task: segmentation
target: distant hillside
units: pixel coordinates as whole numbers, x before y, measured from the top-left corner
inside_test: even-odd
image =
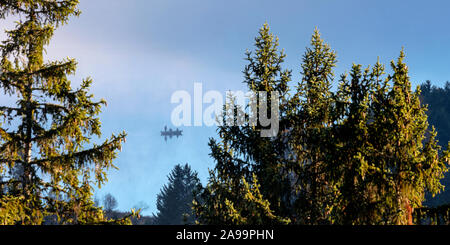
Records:
[[[434,126],[438,134],[437,138],[443,149],[447,149],[448,143],[450,140],[450,82],[446,82],[443,88],[432,85],[430,81],[428,81],[421,85],[421,100],[423,104],[428,104],[428,119],[430,126]],[[450,203],[450,173],[448,172],[441,183],[446,187],[444,192],[433,198],[428,195],[426,205],[433,206],[437,206]]]

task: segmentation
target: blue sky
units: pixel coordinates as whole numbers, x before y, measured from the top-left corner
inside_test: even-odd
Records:
[[[303,1],[233,0],[226,1],[200,0],[97,0],[93,1],[81,0],[80,7],[82,14],[79,18],[73,18],[69,24],[58,29],[47,51],[47,59],[58,59],[72,57],[79,61],[78,72],[72,79],[75,86],[82,78],[90,76],[95,80],[91,91],[99,98],[104,98],[109,102],[101,115],[104,137],[125,130],[129,135],[115,164],[120,168],[109,172],[109,182],[95,194],[100,198],[108,192],[117,198],[120,210],[129,210],[141,200],[151,206],[144,214],[156,213],[156,196],[174,165],[188,163],[198,172],[204,184],[208,175],[208,168],[214,168],[214,162],[209,158],[208,137],[215,137],[215,128],[203,127],[182,128],[185,134],[182,138],[164,141],[159,132],[166,125],[170,126],[170,114],[175,105],[170,103],[170,96],[177,90],[186,90],[192,92],[194,83],[201,82],[205,91],[214,89],[220,91],[244,89],[242,71],[246,63],[243,58],[246,49],[253,49],[254,36],[266,21],[280,40],[280,47],[285,49],[287,56],[285,67],[293,70],[294,85],[298,80],[301,57],[315,27],[319,28],[323,37],[337,53],[339,62],[336,71],[337,75],[349,70],[353,62],[368,65],[375,63],[378,57],[385,64],[396,57],[404,46],[413,84],[417,85],[429,79],[435,84],[441,85],[450,78],[450,31],[450,1],[409,1],[313,0]]]

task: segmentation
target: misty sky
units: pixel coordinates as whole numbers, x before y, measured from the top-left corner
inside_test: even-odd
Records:
[[[96,194],[99,199],[109,192],[117,198],[120,210],[129,210],[141,200],[151,206],[144,214],[156,213],[156,196],[174,165],[188,163],[198,172],[202,182],[206,183],[209,168],[213,168],[214,162],[209,158],[208,139],[215,136],[215,127],[183,127],[184,137],[165,141],[159,134],[165,125],[173,127],[170,122],[171,110],[177,106],[170,103],[170,96],[177,90],[193,91],[193,83],[203,82],[203,89],[220,91],[244,89],[242,71],[245,65],[244,54],[246,49],[252,50],[255,36],[262,25],[267,22],[280,40],[280,47],[285,49],[287,56],[285,67],[293,70],[293,86],[299,79],[301,57],[315,27],[319,28],[323,38],[337,52],[339,64],[335,71],[337,75],[349,70],[353,62],[367,66],[375,63],[378,57],[388,67],[389,61],[397,58],[402,47],[406,50],[406,59],[414,87],[428,79],[439,86],[450,79],[450,30],[450,1],[412,1],[310,0],[306,1],[230,0],[226,1],[212,0],[80,0],[81,15],[56,31],[55,36],[47,50],[47,59],[75,58],[79,63],[78,70],[72,81],[76,86],[82,78],[92,76],[94,83],[91,90],[97,98],[104,98],[109,102],[101,115],[103,138],[124,130],[129,134],[116,163],[119,169],[109,171],[109,182]],[[1,29],[11,27],[2,21]]]

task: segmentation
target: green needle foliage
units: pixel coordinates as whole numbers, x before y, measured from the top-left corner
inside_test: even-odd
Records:
[[[344,120],[338,122],[334,126],[336,134],[334,138],[339,139],[337,143],[336,154],[331,164],[338,167],[335,182],[339,191],[339,200],[335,208],[336,216],[333,222],[348,224],[412,224],[414,209],[420,208],[425,200],[426,191],[434,195],[440,192],[444,187],[439,182],[447,170],[446,161],[448,164],[449,154],[446,150],[440,154],[441,149],[435,140],[436,134],[433,130],[428,130],[428,124],[425,107],[420,104],[420,88],[412,92],[407,67],[403,61],[405,56],[403,50],[397,61],[390,63],[394,74],[385,76],[384,67],[378,61],[371,70],[369,66],[363,71],[360,65],[354,65],[350,73],[350,81],[345,75],[341,77],[341,84],[337,93],[339,108],[343,113]]]
[[[332,209],[336,192],[332,176],[334,171],[328,163],[334,153],[333,149],[334,139],[331,125],[338,119],[333,113],[332,107],[333,103],[331,87],[334,76],[333,69],[336,65],[336,54],[321,38],[317,28],[311,39],[310,46],[306,49],[301,67],[302,80],[298,83],[296,94],[289,100],[289,107],[292,111],[287,119],[290,126],[286,135],[289,148],[285,150],[294,156],[292,163],[287,162],[286,166],[291,172],[294,189],[294,213],[296,223],[307,224],[319,224],[328,223],[329,215]]]
[[[194,197],[194,191],[202,186],[197,176],[198,172],[192,170],[188,164],[183,165],[176,165],[169,175],[167,184],[163,186],[160,192],[157,196],[157,206],[158,212],[155,216],[155,223],[158,225],[186,225],[195,223],[192,210],[192,204]]]
[[[450,82],[444,83],[442,87],[432,86],[431,81],[427,81],[421,85],[421,101],[423,105],[428,105],[428,109],[427,114],[430,127],[435,126],[438,133],[437,139],[439,143],[444,143],[442,146],[445,151],[447,145],[445,145],[446,142],[450,141],[450,124],[448,123],[450,120],[450,100],[447,99],[450,97]],[[450,203],[450,191],[446,187],[445,191],[434,198],[428,195],[426,205],[435,206],[433,207]],[[450,186],[450,176],[447,171],[446,176],[442,182],[443,186]]]
[[[217,142],[213,139],[210,140],[211,155],[216,161],[215,170],[210,172],[210,182],[201,195],[200,199],[194,205],[200,223],[213,224],[289,224],[289,219],[282,218],[289,208],[283,205],[287,203],[281,200],[289,197],[289,183],[282,173],[280,167],[282,161],[279,144],[283,144],[282,139],[261,138],[261,130],[265,128],[258,122],[255,126],[249,123],[241,127],[221,126],[218,130],[223,142]],[[267,93],[269,97],[272,91],[278,92],[281,100],[285,100],[288,92],[288,83],[291,78],[291,71],[282,69],[281,65],[284,61],[285,55],[283,51],[278,52],[278,39],[272,34],[266,23],[260,30],[258,36],[255,40],[255,53],[246,52],[248,64],[244,71],[245,81],[250,91],[256,92],[263,91]],[[244,113],[243,108],[237,108],[234,114]],[[280,114],[286,113],[283,106],[280,110]],[[259,105],[256,109],[256,113],[261,113]],[[266,104],[271,105],[270,97]],[[270,116],[270,108],[266,113]],[[246,114],[246,118],[250,117]]]
[[[450,150],[443,151],[437,143],[435,129],[429,129],[426,107],[420,104],[420,87],[413,93],[403,50],[397,61],[391,63],[392,74],[386,75],[384,66],[378,62],[371,68],[362,69],[361,65],[354,64],[349,74],[341,75],[336,92],[332,91],[334,76],[333,69],[337,63],[336,53],[321,39],[319,32],[315,31],[303,57],[301,68],[302,79],[297,83],[295,94],[289,95],[290,71],[281,71],[281,65],[286,55],[277,52],[278,41],[269,31],[268,25],[264,25],[256,39],[255,58],[248,52],[249,65],[244,70],[245,81],[252,91],[278,91],[280,95],[280,134],[271,138],[261,138],[259,132],[261,125],[246,125],[238,127],[221,126],[218,130],[221,141],[210,140],[211,156],[216,160],[216,168],[210,172],[210,180],[194,207],[201,224],[345,224],[351,225],[376,224],[400,225],[413,223],[413,211],[422,209],[426,192],[435,195],[443,189],[440,180],[444,177],[450,158]]]
[[[77,90],[72,88],[67,76],[75,73],[77,63],[72,59],[66,59],[62,61],[44,62],[43,53],[53,34],[55,28],[67,22],[69,17],[79,15],[77,0],[54,1],[44,0],[5,0],[0,2],[0,17],[4,18],[10,15],[21,17],[14,30],[6,31],[7,39],[0,45],[1,57],[0,87],[6,95],[16,99],[15,106],[0,106],[1,127],[0,132],[0,173],[2,177],[0,197],[0,224],[41,224],[47,216],[57,217],[59,224],[90,224],[107,222],[100,208],[95,207],[92,197],[94,183],[100,187],[107,180],[105,171],[114,166],[112,162],[125,139],[125,133],[114,136],[98,145],[91,141],[93,136],[101,137],[99,114],[102,106],[107,104],[104,100],[96,102],[88,91],[93,80],[85,79]]]

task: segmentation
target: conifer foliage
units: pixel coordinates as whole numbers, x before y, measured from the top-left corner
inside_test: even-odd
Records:
[[[423,105],[428,105],[428,109],[427,114],[430,127],[434,126],[438,134],[436,138],[443,148],[445,150],[447,146],[446,143],[450,141],[450,124],[448,123],[450,120],[450,100],[447,99],[450,97],[450,82],[444,83],[442,87],[432,85],[431,81],[427,81],[421,85],[421,101]],[[426,204],[432,206],[437,206],[450,203],[450,191],[446,187],[445,191],[434,198],[428,195]],[[450,176],[447,171],[446,176],[442,182],[443,186],[450,186]]]
[[[165,185],[163,187],[157,197],[157,204],[158,214],[157,212],[155,223],[159,225],[178,225],[193,224],[195,219],[192,209],[192,204],[194,199],[195,191],[201,187],[200,181],[197,176],[197,172],[193,171],[187,163],[186,165],[176,165],[169,175],[168,178],[169,182]]]
[[[0,199],[0,224],[41,224],[46,216],[56,215],[60,224],[87,224],[105,222],[101,209],[95,207],[92,198],[93,184],[100,186],[107,180],[105,171],[114,166],[112,162],[125,139],[125,134],[114,135],[98,145],[92,142],[94,136],[101,137],[99,114],[102,106],[107,104],[104,100],[94,101],[93,95],[88,92],[92,82],[90,78],[83,80],[79,88],[72,88],[68,76],[76,72],[76,61],[72,59],[49,62],[44,61],[44,47],[49,44],[55,28],[67,23],[69,17],[79,15],[78,0],[1,0],[0,5],[0,18],[21,16],[14,30],[7,31],[7,39],[0,45],[1,57],[0,87],[4,94],[16,100],[15,106],[0,106],[1,127],[0,132],[0,173],[2,177]],[[18,168],[22,170],[15,174],[11,171]]]
[[[371,68],[362,69],[362,65],[354,64],[349,75],[342,74],[335,92],[332,88],[335,79],[333,69],[337,63],[337,55],[322,39],[319,32],[315,31],[303,57],[301,67],[301,79],[297,84],[295,93],[289,94],[290,71],[280,69],[285,57],[283,52],[277,53],[278,42],[265,23],[255,41],[255,57],[247,54],[249,63],[244,70],[245,81],[251,91],[278,91],[280,95],[279,134],[271,138],[260,138],[258,132],[262,125],[222,126],[218,129],[220,140],[210,139],[211,155],[216,160],[216,168],[210,172],[210,179],[195,207],[200,223],[209,224],[345,224],[353,225],[370,224],[413,224],[413,210],[422,208],[426,193],[436,194],[444,189],[440,182],[446,172],[450,157],[449,150],[442,151],[435,138],[437,134],[433,129],[429,129],[426,107],[420,104],[420,87],[413,93],[403,50],[396,62],[391,63],[392,74],[386,74],[384,67],[379,61]]]
[[[259,121],[255,124],[249,122],[239,127],[230,127],[226,125],[219,127],[218,131],[222,141],[218,142],[214,139],[210,140],[211,155],[216,162],[216,168],[210,172],[210,181],[201,196],[201,201],[194,203],[200,223],[227,224],[287,224],[291,221],[283,217],[289,210],[289,202],[284,198],[289,198],[290,187],[286,176],[282,174],[281,162],[284,157],[282,152],[284,143],[282,138],[267,138],[261,137],[261,130],[265,130]],[[255,51],[245,53],[248,63],[244,71],[244,82],[252,92],[264,92],[268,93],[267,104],[271,104],[269,95],[274,91],[278,92],[280,101],[285,101],[289,90],[288,83],[291,79],[291,71],[281,68],[285,58],[284,52],[279,50],[278,38],[271,33],[269,27],[266,23],[259,31],[258,35],[255,39]],[[265,111],[258,102],[254,114],[266,113],[270,115],[270,108]],[[280,103],[280,114],[284,115],[286,109],[284,104]],[[235,114],[245,113],[245,108],[238,108]],[[244,117],[250,118],[248,110]],[[284,126],[280,121],[280,132]],[[257,100],[263,100],[260,96]]]

